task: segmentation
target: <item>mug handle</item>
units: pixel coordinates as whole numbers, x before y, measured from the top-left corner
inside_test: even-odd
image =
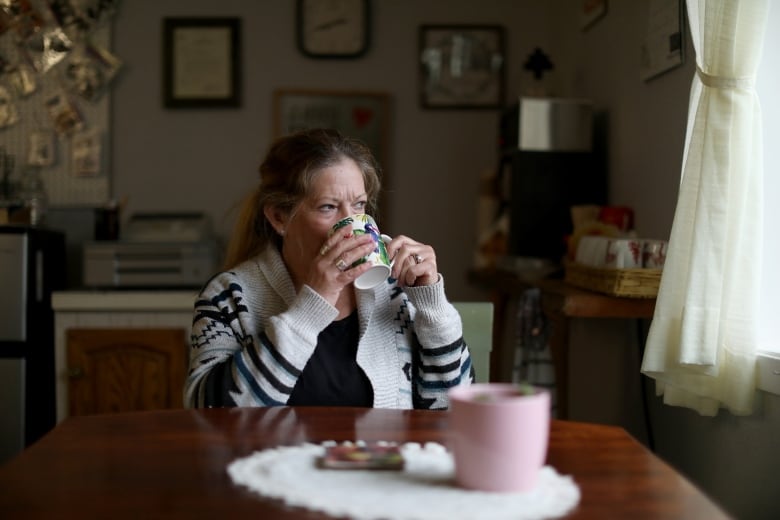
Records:
[[[381,233],[380,236],[381,240],[386,244],[390,242],[393,238],[386,234]],[[390,263],[391,269],[394,263],[394,259],[391,259]]]

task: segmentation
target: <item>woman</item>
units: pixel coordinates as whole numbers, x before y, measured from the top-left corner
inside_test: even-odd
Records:
[[[274,143],[260,168],[260,185],[244,204],[227,254],[226,271],[215,276],[205,285],[196,302],[191,341],[190,370],[185,386],[185,403],[191,407],[227,406],[330,405],[396,408],[448,408],[447,388],[473,381],[469,351],[463,340],[459,313],[446,299],[433,248],[400,234],[385,245],[394,261],[390,280],[370,290],[357,290],[352,283],[369,265],[348,266],[374,248],[370,235],[328,234],[334,223],[354,213],[375,213],[379,189],[378,166],[366,146],[333,130],[313,129],[281,138]]]

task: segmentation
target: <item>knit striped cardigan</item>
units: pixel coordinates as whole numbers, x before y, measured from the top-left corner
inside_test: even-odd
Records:
[[[316,346],[318,334],[337,317],[339,311],[306,285],[297,293],[279,253],[274,247],[268,247],[264,252],[229,271],[220,273],[207,282],[195,301],[190,350],[190,366],[184,390],[184,403],[189,407],[234,406],[277,406],[286,404],[300,375]],[[462,325],[458,312],[446,299],[441,274],[438,282],[429,286],[400,288],[393,279],[371,290],[356,290],[360,333],[357,360],[373,387],[375,408],[405,408],[448,409],[447,390],[455,385],[469,385],[474,379],[469,350],[462,337]]]

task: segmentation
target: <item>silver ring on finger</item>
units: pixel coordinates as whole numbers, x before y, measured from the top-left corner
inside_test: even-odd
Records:
[[[416,264],[419,264],[423,262],[424,260],[424,258],[420,255],[418,254],[414,254],[413,257],[414,261],[415,259]]]
[[[335,264],[336,268],[340,271],[344,271],[348,268],[348,264],[342,259],[344,258],[339,257]]]

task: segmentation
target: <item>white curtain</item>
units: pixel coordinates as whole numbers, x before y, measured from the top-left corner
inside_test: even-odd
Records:
[[[762,134],[760,104],[753,83],[760,59],[769,0],[687,0],[687,9],[697,68],[690,94],[688,122],[680,189],[668,251],[641,371],[656,380],[656,389],[666,404],[692,408],[702,415],[715,416],[722,407],[739,416],[752,413],[755,392],[759,289],[761,272],[763,210],[762,205]]]

